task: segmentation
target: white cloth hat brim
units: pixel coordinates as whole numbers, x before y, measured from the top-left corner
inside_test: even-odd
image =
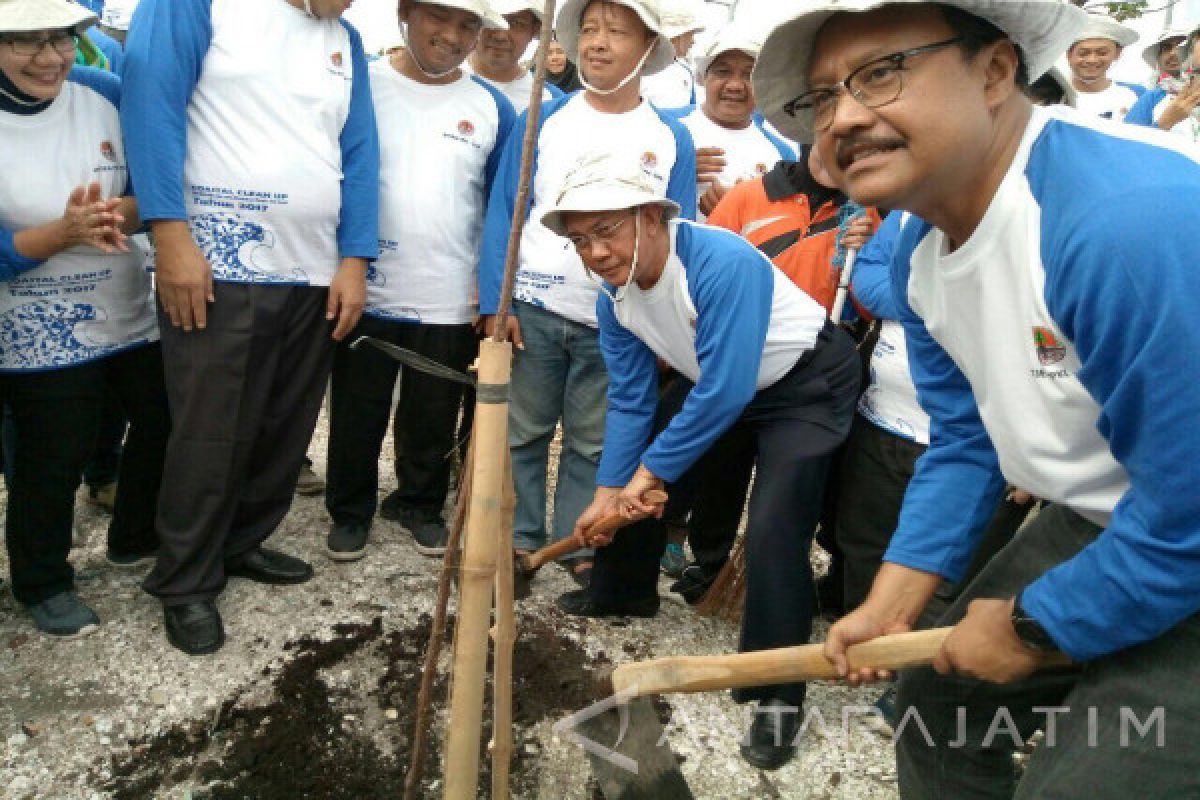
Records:
[[[1186,29],[1176,29],[1165,32],[1143,50],[1143,58],[1149,67],[1157,73],[1158,69],[1158,58],[1163,45],[1175,40],[1175,47],[1182,46],[1188,37],[1189,33]]]
[[[634,11],[642,21],[657,37],[651,54],[641,70],[643,76],[656,74],[672,64],[675,59],[675,52],[669,38],[664,34],[658,14],[653,11],[644,3],[633,0],[608,0],[616,4],[624,6]],[[556,32],[557,39],[573,62],[578,63],[578,49],[582,14],[593,0],[566,0],[557,17]]]
[[[706,74],[713,61],[722,54],[733,51],[738,51],[754,59],[758,58],[762,45],[761,40],[754,38],[743,32],[724,30],[717,33],[713,40],[705,47],[701,54],[695,61],[696,75],[702,77]]]
[[[507,16],[520,13],[524,11],[528,11],[533,14],[539,23],[544,19],[544,5],[533,0],[494,0],[491,4],[493,9],[502,16]]]
[[[97,15],[81,5],[65,0],[0,0],[0,33],[8,33],[62,30],[69,29],[78,35],[98,21]]]
[[[415,2],[442,6],[461,10],[475,15],[480,18],[484,29],[497,30],[508,30],[508,23],[501,14],[497,12],[487,0],[415,0]]]
[[[679,205],[667,198],[651,196],[645,193],[629,189],[625,190],[606,185],[599,185],[594,190],[590,187],[569,192],[555,206],[544,213],[541,219],[543,225],[560,236],[567,236],[564,215],[570,213],[590,213],[616,211],[654,204],[662,206],[667,219],[671,219],[679,215],[680,211]]]
[[[887,5],[930,5],[926,0],[843,0],[834,3],[827,0],[794,15],[778,24],[767,37],[755,66],[753,82],[759,105],[767,119],[785,136],[801,143],[811,142],[812,134],[800,120],[784,112],[783,106],[808,89],[807,74],[815,37],[823,25],[835,14],[869,12]],[[1087,12],[1071,4],[1054,0],[943,0],[945,4],[955,6],[989,21],[1007,34],[1020,49],[1032,80],[1044,74],[1068,47],[1088,17]]]
[[[1086,23],[1082,29],[1075,37],[1072,44],[1091,39],[1107,39],[1112,41],[1122,48],[1136,43],[1140,37],[1136,31],[1109,18],[1097,15],[1089,14]]]

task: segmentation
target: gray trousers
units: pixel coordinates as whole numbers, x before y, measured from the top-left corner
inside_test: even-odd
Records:
[[[1056,800],[1128,800],[1132,798],[1200,798],[1200,693],[1194,685],[1200,656],[1200,616],[1193,616],[1154,640],[1087,663],[1081,667],[1040,672],[1018,683],[997,685],[955,676],[943,677],[927,667],[901,673],[896,706],[902,716],[914,709],[896,744],[900,793],[905,800]],[[937,624],[950,625],[961,619],[973,598],[1009,598],[1049,569],[1073,556],[1097,538],[1101,529],[1061,506],[1049,506],[1019,532],[957,599]],[[1040,727],[1047,732],[1019,781],[1013,767],[1014,731],[1023,742]],[[1046,711],[1055,707],[1070,708],[1069,712]],[[1053,742],[1047,719],[1053,717]]]
[[[165,378],[173,425],[168,443],[156,523],[162,547],[156,564],[143,587],[168,605],[214,598],[225,585],[224,561],[259,546],[272,533],[289,510],[299,471],[315,426],[332,365],[334,323],[325,319],[327,288],[318,287],[217,282],[206,329],[183,333],[159,310]]]

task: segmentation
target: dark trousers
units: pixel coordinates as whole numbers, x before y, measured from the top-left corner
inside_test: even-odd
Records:
[[[184,333],[159,310],[166,384],[174,426],[168,445],[157,519],[162,548],[156,565],[143,587],[169,605],[214,598],[225,585],[224,560],[256,548],[274,531],[290,507],[297,478],[321,405],[333,356],[332,322],[325,319],[327,288],[217,282],[206,329]]]
[[[155,549],[154,511],[162,468],[162,456],[170,426],[163,386],[159,346],[149,344],[98,361],[67,368],[24,374],[9,373],[0,377],[0,392],[11,410],[11,441],[6,453],[11,472],[6,523],[6,537],[14,595],[20,603],[33,604],[74,587],[74,572],[68,561],[72,540],[74,497],[84,465],[95,444],[97,426],[106,392],[113,390],[131,421],[129,440],[122,463],[116,509],[108,534],[108,548],[117,552],[145,552]]]
[[[925,452],[925,446],[885,431],[857,414],[841,460],[836,532],[836,542],[844,557],[844,603],[848,610],[861,605],[869,591],[897,525],[906,489],[913,475],[917,459]],[[1032,507],[1003,500],[999,506],[981,541],[962,585],[975,576],[992,557],[1009,542],[1023,523]],[[951,601],[961,585],[946,584],[938,593],[941,611]]]
[[[122,404],[115,390],[110,389],[105,392],[94,448],[83,471],[83,480],[89,487],[99,488],[117,481],[122,448],[128,425],[128,420],[122,408]],[[161,366],[157,369],[161,375]]]
[[[1121,800],[1128,798],[1200,798],[1200,779],[1195,744],[1200,736],[1200,693],[1195,690],[1196,663],[1200,660],[1200,616],[1192,616],[1155,640],[1088,662],[1083,668],[1042,672],[1005,686],[954,676],[941,677],[929,667],[901,672],[896,706],[902,716],[911,707],[923,723],[905,725],[896,746],[900,794],[907,800]],[[994,557],[936,624],[951,625],[960,620],[974,598],[1010,598],[1051,568],[1073,557],[1097,538],[1101,529],[1060,506],[1048,506]],[[1011,756],[1016,746],[1007,726],[1012,723],[1023,741],[1046,722],[1048,708],[1067,707],[1071,712],[1055,714],[1053,743],[1050,735],[1037,747],[1020,782],[1014,773]],[[1123,713],[1144,724],[1161,707],[1164,737],[1161,747],[1155,731],[1143,737],[1132,724],[1122,724]]]
[[[851,339],[840,330],[827,325],[815,349],[806,354],[791,372],[772,386],[758,392],[726,435],[739,447],[753,447],[757,476],[749,501],[749,520],[746,535],[747,592],[739,650],[745,652],[807,643],[811,633],[813,592],[809,550],[822,507],[823,490],[831,454],[847,435],[854,410],[860,378],[859,363]],[[597,551],[591,589],[598,599],[656,594],[657,564],[665,545],[665,525],[648,519],[617,534],[611,545]],[[803,703],[805,688],[803,682],[735,691],[737,702],[778,698],[797,706]]]
[[[465,370],[477,351],[477,341],[472,325],[436,325],[407,323],[364,317],[354,332],[337,349],[333,367],[327,476],[326,506],[335,524],[369,526],[376,512],[379,456],[391,413],[394,388],[400,364],[380,351],[367,345],[353,351],[348,345],[361,336],[371,336],[416,352],[453,369]],[[458,416],[463,394],[463,385],[413,369],[404,369],[394,417],[395,462],[401,505],[440,513],[447,497]]]

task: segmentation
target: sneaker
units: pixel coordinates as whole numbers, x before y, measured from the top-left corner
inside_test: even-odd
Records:
[[[89,633],[99,625],[100,620],[94,611],[81,600],[73,589],[65,591],[34,604],[25,607],[33,618],[38,629],[47,634],[65,638],[73,637]]]
[[[570,615],[594,618],[609,617],[634,617],[651,618],[657,615],[660,602],[657,594],[643,598],[626,599],[616,602],[600,602],[593,597],[591,590],[586,588],[566,592],[557,598],[556,604],[564,612]]]
[[[448,539],[448,532],[439,513],[410,507],[402,507],[394,519],[402,530],[412,536],[417,550],[421,554],[433,557],[442,556],[445,552]]]
[[[660,567],[662,572],[668,576],[677,579],[681,578],[684,570],[687,565],[687,559],[682,545],[675,543],[668,543],[665,551],[660,561]]]
[[[157,549],[148,552],[138,553],[121,553],[110,549],[106,549],[105,559],[108,564],[114,567],[124,569],[134,569],[154,564],[157,558]]]
[[[325,551],[328,557],[335,561],[342,562],[347,562],[359,560],[365,555],[369,531],[369,527],[357,524],[339,525],[335,524],[331,528],[326,540]]]
[[[98,486],[87,486],[87,499],[89,503],[109,513],[114,513],[117,487],[116,481]]]
[[[325,490],[326,486],[325,482],[313,469],[311,463],[304,463],[301,468],[294,493],[304,496],[313,496],[322,494]]]
[[[711,572],[698,565],[691,565],[684,568],[680,578],[670,586],[670,591],[681,595],[688,605],[695,605],[699,604],[715,581],[719,572]]]

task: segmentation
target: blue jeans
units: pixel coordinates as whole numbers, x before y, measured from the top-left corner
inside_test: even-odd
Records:
[[[554,496],[552,542],[570,535],[579,516],[591,503],[603,440],[606,407],[607,373],[600,350],[597,330],[526,303],[516,302],[514,308],[524,340],[524,349],[516,352],[511,382],[509,434],[513,476],[517,498],[514,521],[514,547],[533,550],[547,544],[546,489],[549,448],[557,423],[562,420],[563,438]],[[575,558],[591,555],[590,551],[580,551]]]

